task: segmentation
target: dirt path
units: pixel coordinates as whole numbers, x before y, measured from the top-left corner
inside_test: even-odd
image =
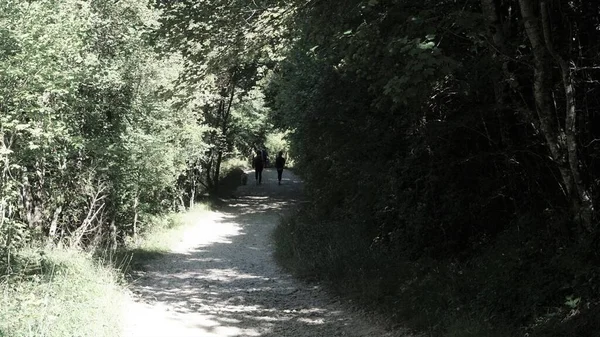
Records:
[[[294,279],[278,267],[272,257],[270,234],[275,227],[281,213],[296,203],[301,195],[301,181],[286,171],[283,185],[277,186],[275,171],[266,170],[263,185],[255,186],[253,176],[249,176],[249,185],[240,187],[236,196],[222,212],[212,212],[186,233],[184,240],[169,254],[148,264],[144,275],[131,286],[134,298],[127,307],[125,337],[251,336],[272,337],[299,336],[307,337],[324,336],[408,336],[397,333],[393,334],[369,323],[359,314],[350,312],[337,300],[331,297],[318,286],[305,284]]]

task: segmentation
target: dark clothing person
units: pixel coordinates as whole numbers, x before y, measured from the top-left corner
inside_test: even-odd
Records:
[[[281,185],[281,183],[282,175],[285,164],[285,158],[282,156],[283,154],[281,151],[276,158],[275,166],[277,170],[278,176],[278,184]]]
[[[264,164],[262,156],[260,152],[254,157],[253,162],[253,166],[255,170],[255,179],[257,184],[261,184],[262,182],[262,173],[264,166]]]
[[[266,149],[263,149],[261,152],[263,163],[263,167],[268,167],[269,162],[268,157],[268,155]]]
[[[286,161],[284,157],[282,156],[283,154],[284,153],[280,152],[277,157],[276,159],[275,168],[284,170],[283,169],[285,165],[285,161]]]
[[[255,169],[255,177],[256,183],[260,185],[262,182],[262,169]]]

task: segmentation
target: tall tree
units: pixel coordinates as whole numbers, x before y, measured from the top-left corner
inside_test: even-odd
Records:
[[[246,133],[239,133],[249,121],[233,118],[233,111],[242,106],[249,93],[266,74],[268,69],[280,53],[282,47],[279,41],[286,33],[282,23],[286,20],[291,7],[267,1],[249,3],[244,1],[183,1],[171,3],[157,3],[163,14],[160,20],[161,26],[156,35],[167,40],[165,50],[181,52],[186,61],[186,68],[180,79],[179,85],[188,92],[188,96],[183,98],[184,103],[198,98],[197,108],[202,112],[202,117],[198,122],[207,127],[205,140],[210,146],[202,163],[203,175],[201,182],[212,193],[218,193],[221,165],[223,160],[234,153],[235,139]]]
[[[174,81],[182,70],[182,59],[169,55],[161,60],[146,41],[147,32],[157,23],[158,13],[137,0],[120,1],[115,4],[99,1],[84,2],[47,0],[31,2],[0,1],[0,111],[0,246],[8,253],[32,240],[45,240],[69,242],[74,245],[84,245],[123,238],[137,232],[146,214],[168,210],[179,196],[176,190],[177,178],[185,169],[185,162],[199,155],[186,150],[183,139],[193,139],[193,147],[203,149],[205,143],[192,137],[202,129],[188,127],[187,121],[196,118],[191,109],[173,110]]]

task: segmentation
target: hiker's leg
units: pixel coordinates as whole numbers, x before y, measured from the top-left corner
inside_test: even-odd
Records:
[[[278,181],[281,182],[283,169],[279,169],[277,170],[278,176]]]
[[[258,174],[259,184],[263,183],[262,182],[262,169],[261,169]]]

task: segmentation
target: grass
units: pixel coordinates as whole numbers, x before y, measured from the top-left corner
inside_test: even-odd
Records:
[[[196,204],[192,210],[184,213],[175,213],[163,216],[157,216],[149,219],[148,223],[153,224],[145,229],[135,240],[131,239],[123,247],[114,253],[108,254],[112,263],[126,274],[133,270],[142,270],[145,262],[158,258],[169,252],[173,246],[179,242],[184,236],[186,231],[191,227],[195,225],[196,220],[211,210],[210,204]]]
[[[50,337],[83,336],[112,337],[120,335],[121,325],[120,318],[125,297],[123,290],[119,284],[119,274],[114,270],[93,259],[91,255],[80,251],[60,249],[46,249],[42,250],[28,249],[14,257],[15,261],[12,265],[12,273],[3,276],[0,285],[0,337]]]
[[[146,222],[150,224],[138,239],[127,242],[124,248],[115,253],[98,252],[94,254],[72,249],[46,248],[31,248],[22,250],[11,258],[10,268],[0,265],[7,272],[0,275],[0,337],[116,337],[121,335],[123,306],[128,297],[124,288],[124,272],[141,268],[145,262],[163,255],[182,239],[186,230],[195,224],[199,218],[211,209],[208,205],[200,204],[190,212],[151,218]]]

